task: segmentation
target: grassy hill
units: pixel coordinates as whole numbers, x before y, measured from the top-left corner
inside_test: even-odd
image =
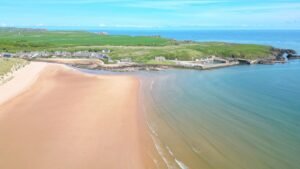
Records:
[[[34,51],[39,51],[43,50],[50,51],[81,51],[79,50],[99,51],[105,48],[111,49],[112,53],[109,55],[114,59],[118,59],[126,57],[130,57],[137,62],[148,62],[152,60],[157,56],[164,56],[169,59],[189,60],[206,57],[213,55],[225,58],[231,57],[235,57],[249,59],[263,58],[272,55],[272,48],[268,46],[248,44],[238,44],[214,42],[204,43],[177,41],[156,36],[141,36],[109,35],[102,35],[94,33],[79,31],[53,31],[29,29],[7,28],[0,28],[0,52]]]
[[[104,46],[111,50],[110,56],[114,59],[118,59],[130,57],[135,61],[140,62],[149,62],[147,61],[152,60],[157,56],[163,56],[168,59],[191,60],[205,58],[213,55],[225,58],[233,58],[231,57],[240,58],[251,59],[264,58],[272,55],[272,47],[268,46],[257,45],[247,44],[232,44],[226,43],[213,42],[209,43],[199,43],[185,44],[183,43],[175,45],[157,46]],[[88,47],[80,46],[82,47],[70,48],[65,48],[65,50],[73,51],[76,50],[95,50],[95,51],[103,49],[103,46],[95,47]]]
[[[104,45],[123,46],[159,46],[170,45],[174,43],[174,41],[168,39],[164,39],[159,37],[128,36],[122,35],[123,36],[111,35],[102,35],[94,33],[78,31],[48,31],[38,30],[10,29],[2,29],[2,32],[0,29],[0,46],[2,51],[33,50],[38,50],[55,48],[60,47],[90,46],[100,46]]]

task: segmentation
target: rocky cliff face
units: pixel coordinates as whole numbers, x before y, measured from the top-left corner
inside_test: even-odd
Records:
[[[297,55],[297,52],[294,50],[290,49],[286,49],[272,48],[272,55],[264,58],[264,59],[251,60],[241,59],[237,59],[240,63],[241,64],[267,64],[282,63],[286,62],[286,59],[300,59],[300,55]]]
[[[287,59],[293,58],[298,56],[300,55],[295,55],[298,53],[295,50],[291,49],[286,49],[272,48],[272,52],[274,57],[276,58],[273,58],[277,61],[285,61],[287,57]]]
[[[274,55],[275,56],[281,56],[285,54],[296,54],[297,52],[295,50],[291,49],[286,49],[272,48],[272,52]]]

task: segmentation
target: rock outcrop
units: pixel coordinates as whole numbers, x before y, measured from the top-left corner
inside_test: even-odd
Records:
[[[287,57],[289,59],[300,59],[300,55],[292,54],[288,54]]]
[[[282,55],[287,54],[290,55],[288,54],[295,55],[297,52],[295,50],[291,49],[286,49],[272,48],[272,52],[274,56],[278,57],[279,56],[284,56]]]

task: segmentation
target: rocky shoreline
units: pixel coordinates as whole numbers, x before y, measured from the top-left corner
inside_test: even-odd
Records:
[[[139,71],[158,71],[166,69],[174,68],[185,69],[192,69],[203,70],[214,69],[233,66],[239,65],[243,65],[248,64],[246,65],[257,64],[267,64],[286,63],[290,59],[300,59],[300,55],[298,55],[296,51],[291,49],[286,49],[272,48],[272,54],[262,59],[258,59],[252,60],[240,58],[233,56],[224,58],[220,57],[213,56],[212,60],[216,59],[215,60],[222,63],[203,63],[204,61],[182,61],[172,60],[173,64],[164,64],[163,62],[158,64],[145,64],[132,62],[128,62],[116,64],[106,64],[98,58],[90,58],[92,57],[78,59],[62,58],[31,58],[26,60],[34,61],[43,62],[48,62],[64,64],[75,67],[80,68],[96,70],[102,70],[122,72]]]
[[[296,51],[291,49],[286,49],[272,48],[272,55],[264,58],[262,59],[251,60],[243,59],[237,59],[240,63],[241,64],[268,64],[285,63],[288,59],[292,59],[292,57],[297,56],[300,58]]]
[[[291,60],[294,59],[300,59],[300,55],[294,54],[291,54],[287,55],[287,58]]]
[[[279,63],[285,64],[288,60],[293,59],[300,59],[300,55],[299,54],[298,56],[296,51],[291,49],[284,49],[272,48],[273,52],[272,56],[269,56],[263,59],[250,60],[231,57],[233,58],[227,59],[229,63],[220,64],[216,64],[204,66],[196,66],[174,65],[152,64],[140,64],[136,63],[120,65],[108,65],[104,64],[100,65],[86,65],[74,64],[70,66],[80,68],[98,70],[115,71],[120,72],[141,71],[158,71],[172,68],[183,69],[191,69],[204,70],[221,68],[247,64],[247,65],[258,64],[263,64],[267,65]]]

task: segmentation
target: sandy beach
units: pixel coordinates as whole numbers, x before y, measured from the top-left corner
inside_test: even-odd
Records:
[[[13,78],[9,81],[1,85],[0,86],[0,94],[1,92],[0,99],[0,105],[19,94],[24,91],[28,89],[36,80],[40,72],[46,67],[47,63],[39,63],[31,62],[31,63],[20,69],[12,73]]]
[[[10,87],[0,86],[2,105],[0,102],[0,168],[13,169],[132,169],[155,168],[152,161],[153,153],[152,155],[153,145],[148,137],[143,117],[139,112],[138,99],[139,84],[138,80],[132,77],[122,76],[100,76],[86,75],[75,70],[66,68],[63,66],[39,63],[35,63],[31,70],[32,77],[22,79],[28,79],[27,83],[21,85],[16,83],[18,79],[13,80],[6,84]],[[12,91],[16,88],[16,92],[6,92],[6,95],[4,91]]]

